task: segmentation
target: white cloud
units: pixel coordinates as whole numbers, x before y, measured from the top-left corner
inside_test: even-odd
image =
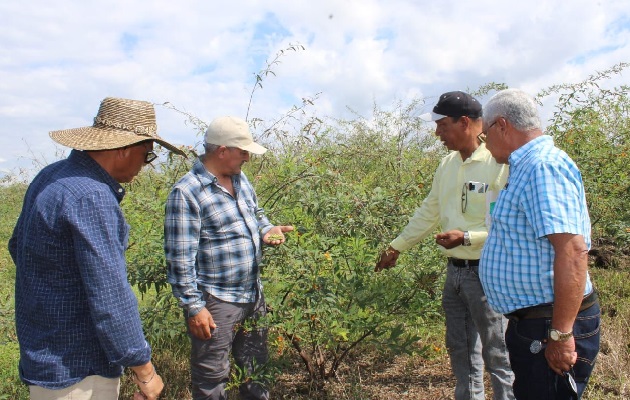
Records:
[[[223,113],[245,115],[256,72],[290,43],[302,43],[307,50],[285,53],[273,69],[277,76],[268,76],[255,95],[250,116],[274,119],[302,98],[322,93],[314,109],[323,117],[350,117],[347,106],[367,117],[375,102],[384,108],[400,99],[426,96],[429,104],[443,91],[476,87],[492,81],[520,87],[532,93],[553,84],[578,81],[620,62],[630,60],[630,11],[625,0],[599,2],[590,0],[523,2],[445,0],[441,2],[406,0],[323,0],[318,2],[281,0],[220,2],[189,0],[185,2],[116,0],[56,1],[32,0],[27,7],[17,2],[0,2],[0,44],[0,166],[3,170],[30,165],[32,158],[54,159],[57,148],[47,135],[50,130],[90,125],[102,97],[116,96],[166,102],[207,121]],[[174,143],[193,144],[200,139],[182,115],[161,107],[156,108],[161,135]],[[628,70],[613,83],[628,83]]]

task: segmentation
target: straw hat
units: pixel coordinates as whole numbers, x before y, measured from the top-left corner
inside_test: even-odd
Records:
[[[79,150],[106,150],[120,148],[151,139],[173,152],[185,156],[185,153],[158,136],[154,107],[150,102],[117,98],[107,97],[101,103],[97,115],[94,119],[94,124],[90,127],[85,127],[53,131],[49,133],[53,140],[65,146]]]

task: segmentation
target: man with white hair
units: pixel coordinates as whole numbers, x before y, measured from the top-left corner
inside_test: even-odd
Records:
[[[591,229],[582,177],[576,165],[566,153],[555,146],[551,137],[543,134],[536,104],[530,96],[518,89],[507,89],[495,94],[484,107],[484,128],[487,148],[499,163],[510,164],[509,180],[500,193],[491,217],[491,228],[481,255],[480,276],[488,301],[497,312],[505,314],[509,320],[506,338],[512,368],[515,374],[514,391],[517,399],[575,399],[581,397],[593,368],[599,348],[600,332],[600,310],[595,291],[587,270]]]

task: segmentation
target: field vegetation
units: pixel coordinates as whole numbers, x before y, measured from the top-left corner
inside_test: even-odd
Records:
[[[396,268],[378,274],[372,273],[378,253],[396,236],[430,188],[433,173],[445,150],[432,134],[433,126],[417,120],[417,110],[424,105],[422,98],[384,108],[375,105],[371,116],[336,121],[312,114],[309,107],[318,100],[315,95],[272,122],[249,118],[259,139],[271,149],[265,156],[252,158],[245,169],[269,218],[275,223],[296,225],[284,246],[266,249],[262,278],[271,312],[265,322],[269,325],[272,362],[247,376],[241,371],[233,370],[231,386],[245,379],[269,381],[274,399],[451,399],[454,385],[444,347],[444,323],[440,302],[445,260],[429,239],[402,255]],[[630,397],[630,172],[630,102],[628,86],[608,87],[609,78],[621,74],[629,64],[619,64],[575,84],[559,84],[538,93],[538,100],[556,99],[555,111],[547,129],[558,145],[571,155],[582,171],[593,225],[593,244],[590,271],[600,294],[603,315],[602,348],[585,399],[621,399]],[[127,257],[129,278],[138,294],[145,331],[154,350],[154,362],[167,384],[163,399],[189,399],[188,344],[183,319],[166,282],[162,232],[164,203],[172,184],[188,170],[196,154],[190,147],[188,160],[164,154],[156,168],[146,168],[129,187],[122,207],[132,228]],[[19,381],[17,369],[19,354],[14,327],[13,290],[15,268],[5,247],[20,210],[26,183],[13,178],[0,188],[0,240],[5,244],[0,251],[0,399],[27,399],[27,388]],[[260,89],[282,54],[277,55],[257,77],[252,96]],[[130,399],[134,388],[127,373],[123,380],[121,399]],[[481,96],[503,88],[502,84],[490,84],[472,92]],[[206,123],[193,116],[188,116],[192,127],[201,133]]]

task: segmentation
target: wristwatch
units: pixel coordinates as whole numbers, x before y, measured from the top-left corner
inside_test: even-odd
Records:
[[[554,341],[558,342],[562,342],[566,341],[572,337],[573,337],[573,331],[565,333],[560,331],[556,329],[551,328],[549,331],[549,338]]]
[[[470,235],[468,231],[464,231],[463,238],[463,246],[471,246]]]

